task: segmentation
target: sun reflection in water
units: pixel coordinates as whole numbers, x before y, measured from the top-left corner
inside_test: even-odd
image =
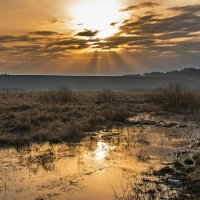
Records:
[[[95,152],[95,158],[98,160],[102,160],[108,155],[110,148],[107,143],[102,142],[98,141],[100,142],[97,142],[97,148]]]

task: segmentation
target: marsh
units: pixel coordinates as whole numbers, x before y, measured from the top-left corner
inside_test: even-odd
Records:
[[[180,100],[180,106],[184,106],[184,113],[180,108],[176,110],[163,106],[162,100],[161,89],[150,92],[132,92],[128,91],[120,92],[107,90],[101,91],[79,92],[73,91],[66,87],[58,87],[58,88],[42,92],[24,91],[1,91],[1,133],[0,137],[1,145],[0,154],[1,158],[0,171],[0,199],[59,199],[124,199],[174,199],[178,198],[184,188],[172,188],[167,181],[169,177],[174,178],[178,175],[169,173],[158,175],[159,170],[167,166],[172,167],[173,163],[177,162],[184,164],[187,159],[193,159],[199,151],[199,142],[200,142],[198,93],[191,93],[194,97],[188,101],[184,98],[184,105]],[[181,95],[187,95],[182,87],[173,85],[179,88]],[[199,169],[196,162],[189,168],[194,167],[193,172]],[[195,108],[190,106],[191,102],[195,103]],[[168,87],[163,89],[168,91]]]

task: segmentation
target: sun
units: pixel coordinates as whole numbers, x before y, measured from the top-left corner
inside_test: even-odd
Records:
[[[122,5],[121,4],[121,0],[81,0],[81,1],[74,3],[74,4],[71,8],[71,15],[73,19],[82,29],[97,30],[99,31],[97,37],[103,38],[111,36],[117,32],[118,32],[118,28],[116,26],[112,26],[111,23],[122,21],[123,13],[119,11]]]

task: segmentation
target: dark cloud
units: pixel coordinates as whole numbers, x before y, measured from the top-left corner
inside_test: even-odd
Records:
[[[88,42],[87,40],[75,38],[64,38],[66,39],[59,40],[55,42],[50,44],[50,45],[57,46],[64,46],[69,49],[83,49],[89,47]]]
[[[60,35],[59,33],[50,31],[37,31],[35,32],[30,32],[31,35],[38,35],[43,36],[47,36]]]
[[[194,13],[192,14],[197,13],[199,13],[200,11],[200,5],[196,4],[198,5],[189,5],[180,7],[176,7],[170,8],[171,10],[176,12],[179,11],[186,13]]]
[[[15,37],[14,36],[6,35],[2,35],[4,36],[0,36],[0,42],[2,42],[3,43],[4,42],[8,42],[16,40],[15,39]]]
[[[156,6],[160,6],[159,5],[158,3],[147,2],[144,2],[140,3],[132,5],[120,10],[122,12],[130,11],[136,9],[147,8],[151,8]]]
[[[155,52],[155,56],[160,54],[172,52],[176,55],[184,55],[190,52],[190,53],[200,51],[200,46],[199,48],[200,41],[198,32],[200,32],[200,5],[196,5],[194,6],[190,6],[176,7],[168,9],[168,11],[173,11],[173,15],[165,15],[165,12],[161,15],[156,12],[158,11],[152,12],[152,11],[144,13],[140,16],[132,16],[121,24],[119,33],[113,36],[108,38],[103,42],[97,45],[100,48],[105,48],[109,49],[116,48],[123,48],[129,51],[135,51],[139,50],[145,52]],[[148,5],[151,6],[151,4]]]
[[[59,35],[59,37],[52,37],[50,36],[58,35],[57,33],[46,31],[42,31],[44,32],[39,32],[29,33],[29,35],[15,36],[5,35],[0,36],[0,51],[2,55],[0,57],[6,57],[4,56],[11,58],[13,62],[17,62],[21,60],[24,60],[24,62],[28,61],[41,60],[52,60],[59,57],[59,58],[66,57],[66,55],[70,53],[75,50],[85,49],[89,47],[88,42],[88,40],[86,40],[74,37],[66,37],[66,35]],[[36,34],[37,34],[41,35],[38,37],[34,37],[32,36]],[[98,40],[90,40],[93,41],[93,42]]]
[[[49,20],[50,23],[55,24],[62,24],[66,23],[66,21],[61,19],[51,18],[53,19]]]
[[[97,31],[87,30],[87,29],[83,31],[78,33],[76,36],[87,37],[93,37],[97,35],[99,31],[95,30]]]
[[[31,37],[28,35],[15,36],[7,35],[3,35],[1,36],[0,37],[0,43],[5,43],[20,42],[36,42],[36,41],[44,39],[43,37]]]
[[[133,45],[144,44],[144,42],[147,43],[149,42],[147,41],[149,38],[148,36],[144,36],[140,35],[142,36],[113,36],[106,39],[102,42],[99,42],[97,43],[99,48],[118,48],[123,45],[129,45],[129,46]]]
[[[120,23],[118,23],[118,22],[114,22],[109,25],[114,26]]]

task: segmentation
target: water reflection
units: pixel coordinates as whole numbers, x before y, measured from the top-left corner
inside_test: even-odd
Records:
[[[104,142],[100,142],[102,141],[98,142],[97,143],[97,148],[95,152],[95,158],[98,160],[103,160],[108,154],[111,149],[111,147],[109,147],[109,145]]]
[[[38,198],[63,200],[68,199],[76,200],[93,199],[97,199],[97,195],[103,199],[108,200],[113,199],[113,189],[109,186],[114,184],[114,188],[120,188],[122,184],[126,184],[129,180],[123,176],[128,173],[128,177],[139,174],[144,171],[152,167],[159,165],[158,160],[170,161],[174,155],[175,148],[173,146],[177,140],[177,135],[180,135],[179,142],[189,135],[187,134],[184,135],[185,131],[164,128],[148,127],[125,127],[123,128],[114,128],[109,131],[102,131],[93,135],[97,135],[91,141],[91,136],[76,144],[64,144],[52,145],[48,144],[38,145],[33,145],[26,149],[17,150],[13,149],[0,149],[0,199],[10,200],[15,199],[25,199],[34,200]],[[146,161],[144,152],[147,152],[150,160]],[[176,139],[173,138],[173,134],[176,134]],[[196,134],[194,130],[189,132]],[[142,158],[139,163],[138,158]]]

